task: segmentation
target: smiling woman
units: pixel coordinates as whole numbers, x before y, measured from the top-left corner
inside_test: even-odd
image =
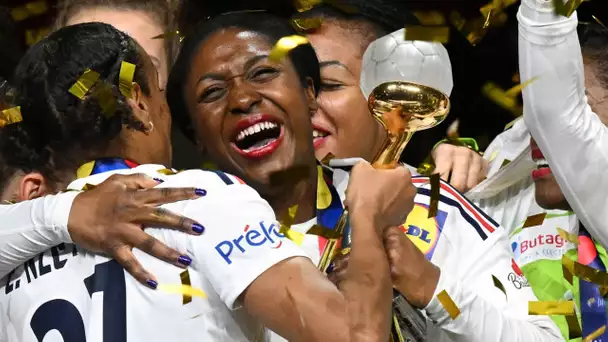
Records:
[[[167,96],[171,109],[177,123],[186,126],[192,121],[194,127],[189,134],[195,135],[201,147],[220,168],[243,178],[267,198],[273,205],[273,199],[282,202],[285,187],[271,184],[269,175],[303,165],[311,170],[310,175],[315,175],[314,153],[311,140],[312,130],[310,119],[317,108],[315,99],[320,82],[318,63],[314,50],[307,44],[294,48],[283,62],[273,62],[268,57],[274,43],[284,36],[295,35],[295,30],[287,23],[265,13],[243,12],[221,16],[201,25],[185,39],[183,47],[169,80]]]

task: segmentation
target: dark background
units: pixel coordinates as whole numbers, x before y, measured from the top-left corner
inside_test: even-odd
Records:
[[[517,72],[517,4],[507,9],[508,21],[501,27],[493,27],[486,35],[481,42],[474,47],[456,29],[452,29],[450,40],[447,46],[451,59],[455,86],[451,98],[453,108],[448,119],[437,128],[416,134],[404,154],[404,160],[415,166],[422,161],[436,142],[444,137],[448,125],[456,118],[460,119],[460,136],[476,138],[483,150],[498,133],[503,131],[505,124],[515,119],[514,115],[495,104],[481,93],[481,87],[490,80],[506,90],[518,83],[514,76]],[[0,27],[0,78],[9,79],[13,69],[27,46],[49,31],[55,14],[54,0],[46,0],[47,10],[43,13],[14,23],[9,11],[30,1],[21,0],[0,0]],[[255,9],[271,7],[287,16],[293,11],[290,1],[280,0],[224,0],[220,2],[213,0],[185,0],[182,21],[187,23],[209,15],[236,9]],[[412,10],[441,10],[447,12],[457,10],[468,18],[479,17],[479,8],[489,1],[439,0],[414,1],[404,0],[411,4]],[[179,168],[200,167],[200,160],[191,144],[177,133],[174,140],[174,167]],[[585,1],[579,9],[579,22],[594,22],[591,16],[595,15],[601,22],[608,23],[608,11],[604,0]]]

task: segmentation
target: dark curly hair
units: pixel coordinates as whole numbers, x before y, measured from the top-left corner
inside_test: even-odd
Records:
[[[597,69],[597,76],[603,86],[608,88],[608,28],[599,24],[591,23],[583,25],[579,28],[581,48],[583,56],[589,59]]]
[[[13,105],[19,105],[24,121],[0,128],[0,160],[7,164],[0,175],[0,182],[6,181],[10,176],[11,168],[25,172],[40,172],[51,181],[59,181],[57,174],[74,169],[84,162],[97,157],[113,139],[118,137],[124,125],[131,129],[144,130],[144,124],[135,118],[129,105],[118,89],[121,62],[126,61],[136,65],[134,80],[146,95],[150,94],[148,79],[144,67],[143,50],[127,35],[106,24],[100,23],[87,23],[62,28],[37,43],[24,56],[17,67],[13,81],[14,92]],[[87,94],[83,100],[70,93],[69,89],[77,82],[87,68],[100,74],[99,81]],[[109,89],[114,98],[116,110],[109,116],[105,114],[99,97],[95,95],[101,87]]]
[[[184,97],[184,88],[191,66],[192,59],[203,42],[216,31],[225,28],[235,28],[257,32],[266,37],[272,46],[283,37],[298,34],[296,30],[286,20],[263,11],[245,11],[219,15],[215,17],[200,23],[189,33],[182,44],[182,48],[174,67],[170,74],[167,89],[167,98],[174,122],[179,126],[187,137],[194,141],[194,133]],[[315,52],[311,45],[305,43],[290,51],[289,57],[304,86],[308,78],[312,79],[316,93],[320,87],[320,75],[319,62]]]

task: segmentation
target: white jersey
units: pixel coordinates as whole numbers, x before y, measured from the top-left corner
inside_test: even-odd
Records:
[[[524,119],[534,138],[547,160],[568,202],[591,235],[604,246],[608,246],[608,231],[606,227],[608,216],[606,197],[608,190],[608,178],[605,173],[608,166],[608,129],[590,107],[585,94],[584,70],[580,46],[577,34],[578,21],[576,12],[569,18],[555,15],[553,1],[523,0],[518,12],[519,30],[519,67],[522,83],[537,76],[539,78],[523,89]]]
[[[280,261],[296,256],[303,256],[298,247],[281,235],[272,208],[251,188],[243,184],[235,177],[220,173],[201,171],[187,171],[166,177],[156,172],[163,166],[145,165],[136,168],[100,174],[78,180],[70,185],[70,189],[80,189],[86,184],[99,184],[113,173],[129,174],[142,173],[166,180],[158,187],[194,187],[207,190],[207,195],[196,200],[184,201],[163,206],[167,209],[199,221],[206,229],[202,236],[191,236],[176,231],[146,228],[146,232],[194,259],[190,268],[184,270],[158,260],[138,250],[133,251],[142,265],[157,277],[159,284],[180,285],[189,282],[194,287],[204,291],[208,298],[190,297],[150,289],[141,285],[123,270],[115,261],[68,244],[59,244],[20,266],[0,281],[0,320],[2,327],[0,338],[12,342],[62,341],[66,342],[187,341],[239,341],[252,340],[262,329],[258,323],[238,307],[238,297],[260,274]]]
[[[414,207],[402,229],[415,244],[433,263],[441,268],[441,274],[435,295],[445,289],[462,312],[454,321],[435,297],[423,311],[428,318],[427,340],[436,342],[459,341],[526,341],[562,341],[559,330],[548,316],[528,316],[528,302],[537,300],[525,278],[513,260],[508,237],[505,231],[495,222],[446,182],[441,181],[440,199],[436,218],[428,218],[428,207],[430,200],[430,185],[427,177],[413,177],[413,183],[418,189]],[[332,170],[333,185],[343,201],[349,177],[347,164],[353,165],[357,159],[341,160],[333,159],[330,166],[341,166]],[[298,242],[312,260],[318,263],[323,246],[322,238],[312,235],[305,236]],[[303,224],[291,226],[292,230],[303,234],[314,224],[314,220]],[[492,279],[493,274],[504,286],[506,294],[495,286]],[[275,336],[272,341],[283,340]]]

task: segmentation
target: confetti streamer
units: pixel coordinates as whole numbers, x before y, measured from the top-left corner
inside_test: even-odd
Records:
[[[564,240],[574,244],[577,245],[579,244],[578,237],[574,234],[570,233],[559,227],[557,227],[557,230],[560,237]]]
[[[530,301],[528,307],[529,315],[575,315],[575,306],[573,301]]]
[[[26,30],[25,32],[25,36],[26,44],[29,48],[30,47],[34,45],[46,36],[51,32],[51,28],[43,28],[41,29],[34,29]]]
[[[112,90],[111,86],[105,82],[99,82],[92,96],[96,97],[100,107],[101,107],[102,111],[106,118],[110,117],[116,113],[117,106],[115,97]]]
[[[191,286],[179,284],[159,284],[157,289],[162,292],[170,294],[179,294],[183,296],[186,295],[193,297],[207,298],[206,294],[203,290],[195,288]]]
[[[592,18],[601,26],[606,29],[608,29],[608,27],[601,22],[595,15],[592,15]]]
[[[166,175],[168,176],[177,174],[178,172],[174,170],[170,169],[163,169],[156,171],[161,174]]]
[[[133,81],[135,70],[135,65],[128,62],[122,61],[119,74],[119,88],[122,94],[127,98],[131,98],[133,89]]]
[[[529,86],[532,83],[538,79],[538,77],[533,77],[525,82],[515,86],[505,92],[505,95],[511,97],[515,97],[519,95],[525,87]]]
[[[492,276],[493,282],[495,287],[496,287],[500,290],[507,296],[506,290],[505,289],[503,285],[498,278],[493,275]]]
[[[15,8],[11,10],[11,15],[14,21],[18,22],[29,18],[35,16],[42,14],[48,11],[48,6],[46,1],[43,0],[39,1],[29,2],[24,5]]]
[[[507,124],[505,125],[504,130],[505,131],[509,129],[518,121],[522,119],[521,115],[520,117],[517,118],[513,120]]]
[[[86,95],[93,86],[98,80],[100,78],[100,74],[90,69],[86,69],[83,74],[69,90],[69,92],[82,100],[84,99]]]
[[[88,191],[93,189],[97,186],[89,183],[86,183],[82,188],[81,190],[84,191]]]
[[[150,39],[166,39],[178,37],[180,42],[181,43],[185,37],[186,36],[181,35],[179,30],[175,30],[177,31],[169,31],[159,35],[153,37]]]
[[[437,42],[444,44],[449,42],[449,27],[445,26],[406,26],[404,31],[405,33],[405,41],[412,41],[416,40],[420,41]]]
[[[513,113],[517,117],[521,116],[523,110],[519,104],[518,106],[517,100],[515,96],[509,96],[507,91],[505,91],[501,88],[492,82],[489,82],[484,85],[481,92],[491,100],[503,108]]]
[[[8,125],[19,123],[23,121],[23,118],[21,113],[20,106],[16,106],[8,109],[2,110],[0,113],[0,127],[4,127]]]
[[[1,202],[3,203],[1,204],[6,205],[12,205],[17,203],[14,201],[5,200]]]
[[[584,338],[583,342],[593,342],[594,340],[595,339],[601,335],[606,331],[606,325],[604,325],[602,326]]]
[[[437,298],[441,304],[448,313],[453,320],[457,318],[460,314],[460,311],[456,304],[445,290],[442,290],[437,296]]]
[[[582,333],[580,325],[576,316],[577,315],[567,315],[565,316],[568,327],[569,335],[569,340],[570,340],[582,337]]]
[[[446,24],[446,19],[443,13],[436,11],[417,11],[413,13],[415,17],[419,20],[422,25],[427,26],[441,26]]]
[[[317,209],[323,210],[327,208],[331,205],[332,197],[331,193],[328,186],[325,181],[324,176],[323,170],[321,166],[317,166],[317,180],[318,178],[317,187]]]
[[[523,228],[525,228],[542,225],[547,214],[545,213],[542,213],[534,215],[527,217],[527,218],[522,227]]]
[[[282,61],[286,57],[289,52],[298,46],[310,43],[309,42],[308,39],[302,36],[296,35],[291,36],[283,37],[274,46],[269,54],[268,58],[272,61],[278,63]]]
[[[331,153],[329,153],[319,162],[324,165],[329,166],[330,161],[336,157]]]
[[[340,234],[337,234],[335,230],[316,224],[307,231],[307,234],[314,235],[326,238],[327,239],[337,239],[341,238]]]
[[[437,214],[440,195],[440,175],[437,173],[430,175],[431,190],[430,193],[430,201],[428,214],[428,218],[435,217]]]
[[[287,235],[287,233],[290,229],[293,224],[294,221],[297,213],[298,208],[297,204],[287,209],[289,210],[285,213],[280,221],[280,233],[284,235]]]
[[[190,276],[188,270],[186,270],[181,273],[180,274],[180,279],[182,283],[182,286],[186,286],[191,287],[191,283]],[[185,305],[191,302],[192,302],[192,296],[188,293],[183,293],[183,297],[182,301],[183,305]]]
[[[512,160],[505,159],[501,165],[500,168],[502,168],[509,164],[511,161]]]
[[[323,18],[319,17],[315,18],[309,18],[295,19],[291,19],[291,23],[294,28],[300,32],[304,32],[303,33],[320,28],[323,22]]]
[[[584,0],[570,0],[566,3],[564,5],[563,0],[553,0],[553,3],[555,8],[555,12],[557,15],[561,15],[569,18],[580,5]]]
[[[574,276],[584,280],[598,285],[604,290],[608,285],[608,274],[600,271],[591,267],[579,263],[569,258],[565,254],[562,257],[562,267],[564,274],[564,278],[570,282],[571,282]]]
[[[303,12],[307,11],[320,4],[324,1],[320,0],[296,0],[295,2],[294,0],[294,5],[298,12]]]

